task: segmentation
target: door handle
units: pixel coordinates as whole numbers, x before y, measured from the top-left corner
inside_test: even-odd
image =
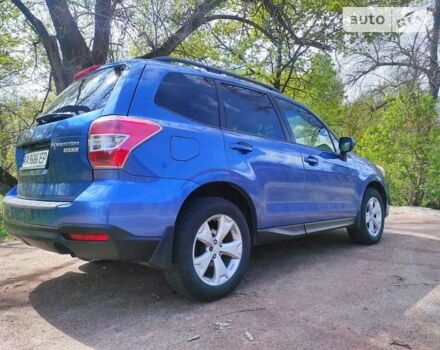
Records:
[[[241,141],[236,143],[231,144],[231,149],[233,149],[245,154],[253,151],[253,146],[247,143]]]
[[[313,166],[317,165],[319,162],[319,160],[314,156],[308,156],[304,158],[304,161],[310,165]]]

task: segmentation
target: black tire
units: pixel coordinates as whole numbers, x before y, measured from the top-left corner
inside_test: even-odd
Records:
[[[173,249],[173,259],[171,268],[165,272],[165,277],[173,289],[180,294],[190,299],[196,299],[200,301],[212,301],[223,297],[230,293],[239,283],[247,267],[250,255],[251,245],[250,234],[247,222],[244,216],[238,207],[233,203],[225,199],[217,197],[200,197],[192,200],[183,207],[176,226]],[[240,262],[235,272],[227,281],[220,285],[216,286],[209,285],[201,280],[195,270],[193,263],[193,246],[196,234],[203,223],[211,217],[219,214],[223,214],[228,216],[234,220],[240,230],[242,242],[242,253]]]
[[[347,228],[350,239],[354,242],[359,244],[370,245],[378,243],[383,235],[385,214],[385,209],[382,197],[378,191],[372,188],[367,188],[364,195],[358,215],[356,219],[355,224]],[[372,197],[377,199],[380,205],[381,209],[381,215],[382,217],[380,229],[377,235],[372,235],[369,231],[367,227],[366,218],[367,204]]]

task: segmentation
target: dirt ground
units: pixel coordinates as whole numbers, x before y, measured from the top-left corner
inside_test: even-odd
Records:
[[[182,299],[169,288],[160,272],[136,264],[116,263],[96,264],[46,252],[14,242],[0,244],[0,349],[71,349],[94,348],[117,349],[133,348],[146,349],[238,349],[346,349],[350,348],[423,349],[438,349],[440,342],[440,211],[414,208],[392,208],[381,244],[368,247],[351,244],[344,229],[285,243],[254,248],[247,276],[232,295],[216,302],[202,304]]]

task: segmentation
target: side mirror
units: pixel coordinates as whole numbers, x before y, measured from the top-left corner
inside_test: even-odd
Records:
[[[341,137],[339,140],[339,149],[341,154],[345,154],[353,150],[355,143],[354,139],[350,137]]]

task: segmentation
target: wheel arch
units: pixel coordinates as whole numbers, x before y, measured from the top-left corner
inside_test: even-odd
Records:
[[[382,198],[383,203],[385,207],[385,213],[389,212],[388,211],[388,195],[386,190],[383,184],[378,181],[372,180],[374,181],[369,182],[365,189],[364,193],[369,187],[378,191]]]
[[[185,199],[180,208],[176,219],[176,223],[179,220],[182,210],[192,199],[200,197],[220,197],[231,201],[239,207],[246,219],[250,230],[252,245],[254,242],[256,237],[257,225],[257,217],[255,207],[249,195],[240,187],[232,183],[224,181],[217,181],[203,184],[192,191]]]

